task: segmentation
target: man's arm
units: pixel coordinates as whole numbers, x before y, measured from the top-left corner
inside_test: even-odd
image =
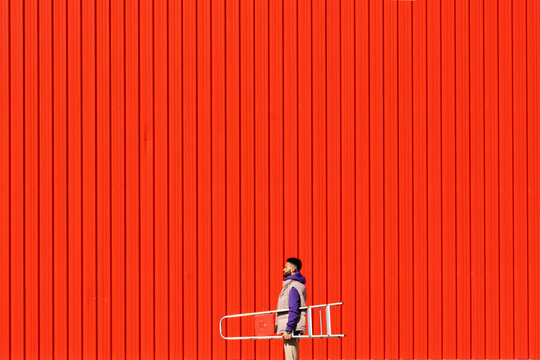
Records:
[[[289,314],[288,321],[286,329],[287,332],[292,333],[296,328],[296,326],[300,318],[300,298],[297,290],[293,287],[290,291],[289,296]]]

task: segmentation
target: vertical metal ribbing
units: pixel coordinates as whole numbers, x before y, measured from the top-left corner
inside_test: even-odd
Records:
[[[320,335],[324,334],[323,333],[322,326],[322,316],[321,307],[319,307],[319,312],[320,328]]]

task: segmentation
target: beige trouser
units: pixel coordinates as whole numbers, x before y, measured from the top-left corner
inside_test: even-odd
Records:
[[[284,345],[285,359],[288,360],[298,360],[299,358],[299,338],[294,338],[287,340],[282,340],[284,341]]]

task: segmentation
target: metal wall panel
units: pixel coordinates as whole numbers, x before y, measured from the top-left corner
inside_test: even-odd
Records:
[[[273,309],[281,287],[281,270],[286,257],[301,257],[310,304],[344,301],[344,306],[333,313],[332,331],[348,334],[344,339],[301,340],[302,359],[409,358],[540,358],[540,2],[529,0],[337,0],[87,0],[4,0],[0,10],[0,358],[259,359],[282,358],[281,341],[225,341],[219,337],[218,322],[222,315]],[[229,335],[252,334],[253,321],[240,319],[225,326]]]

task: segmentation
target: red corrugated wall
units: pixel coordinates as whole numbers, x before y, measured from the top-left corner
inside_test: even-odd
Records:
[[[281,341],[225,341],[218,336],[218,320],[226,314],[274,309],[282,280],[281,271],[285,257],[298,256],[303,260],[310,304],[344,301],[343,309],[333,312],[333,330],[348,335],[342,340],[301,340],[301,358],[540,358],[540,2],[533,0],[340,0],[84,0],[2,0],[0,12],[0,358],[199,359],[271,359],[283,357]],[[252,332],[251,322],[228,323],[228,335]]]

